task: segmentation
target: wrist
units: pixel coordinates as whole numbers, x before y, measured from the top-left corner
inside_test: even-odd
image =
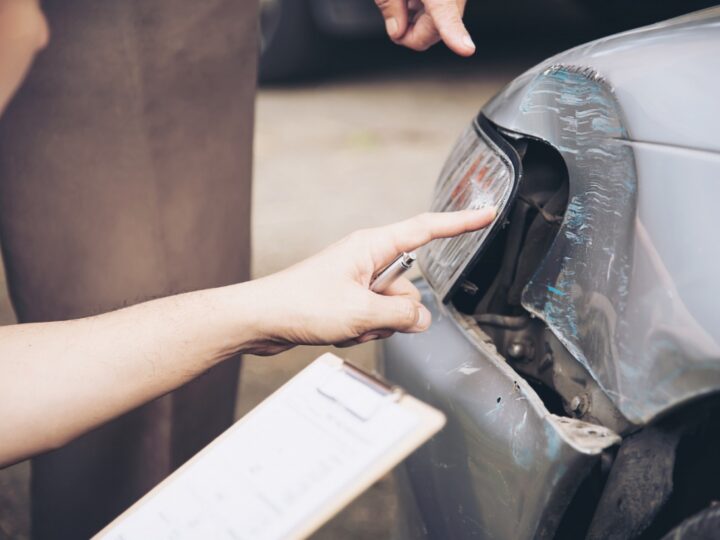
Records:
[[[287,349],[291,345],[286,339],[284,328],[290,315],[276,301],[270,276],[213,290],[218,298],[227,335],[232,336],[226,347],[233,350],[233,353],[270,354]]]

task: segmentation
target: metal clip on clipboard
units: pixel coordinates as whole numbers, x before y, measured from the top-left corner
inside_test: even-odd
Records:
[[[370,374],[358,367],[346,361],[340,361],[337,366],[336,371],[317,387],[317,391],[325,397],[333,401],[361,420],[366,421],[372,418],[382,407],[386,402],[398,402],[405,393],[401,388],[390,384],[377,375]],[[362,385],[352,384],[359,381]]]

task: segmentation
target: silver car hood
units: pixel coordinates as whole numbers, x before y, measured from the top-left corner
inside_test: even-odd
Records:
[[[552,57],[517,78],[484,108],[485,115],[501,126],[515,125],[531,81],[539,74],[554,65],[580,66],[597,74],[605,81],[623,111],[625,128],[630,140],[720,152],[720,10],[718,6],[650,26],[629,31],[582,45]]]
[[[717,237],[717,203],[720,199],[720,8],[713,8],[667,22],[596,41],[555,56],[519,77],[485,107],[483,114],[501,128],[545,140],[559,151],[569,171],[569,203],[563,224],[544,261],[524,290],[522,301],[527,310],[541,318],[591,374],[624,415],[639,425],[690,399],[720,391],[720,242]]]

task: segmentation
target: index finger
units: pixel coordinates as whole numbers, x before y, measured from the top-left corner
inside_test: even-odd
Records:
[[[462,56],[471,56],[475,51],[475,46],[462,20],[462,12],[457,0],[425,0],[424,3],[427,13],[431,16],[440,35],[444,43],[452,50],[456,53]]]
[[[376,268],[381,267],[391,262],[399,253],[412,251],[435,239],[451,237],[481,229],[491,224],[496,215],[496,211],[493,207],[479,210],[466,210],[451,212],[429,213],[422,214],[401,222],[378,228],[373,231],[374,243],[372,247],[373,260]]]

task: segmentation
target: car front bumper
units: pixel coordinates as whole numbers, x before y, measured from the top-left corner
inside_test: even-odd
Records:
[[[425,282],[418,281],[424,303],[433,314],[433,326],[423,334],[398,335],[386,341],[383,350],[383,371],[389,380],[404,387],[408,392],[442,410],[447,416],[447,427],[404,462],[397,472],[401,502],[401,530],[404,537],[449,538],[551,538],[576,490],[603,450],[620,441],[614,433],[604,428],[551,414],[530,385],[505,362],[469,321],[465,324],[439,305]]]

